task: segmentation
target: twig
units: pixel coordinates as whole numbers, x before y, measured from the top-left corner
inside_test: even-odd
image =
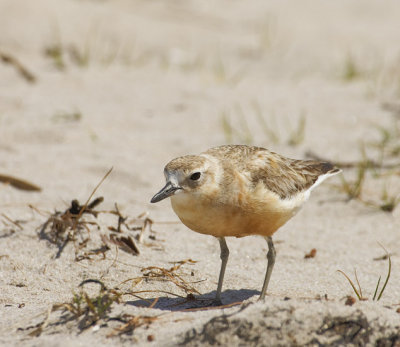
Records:
[[[23,230],[23,228],[18,222],[13,220],[3,213],[0,214],[7,220],[16,226],[21,230]]]
[[[77,223],[80,218],[87,207],[89,203],[89,202],[97,190],[104,181],[109,175],[113,169],[113,167],[112,166],[109,170],[101,180],[96,186],[92,192],[82,208],[81,209],[78,215],[74,221],[74,226],[73,228],[75,231]]]
[[[116,248],[116,253],[112,263],[110,265],[104,272],[101,276],[100,278],[102,279],[108,274],[110,270],[115,264],[117,260],[118,256],[118,248],[116,245],[115,250]]]
[[[29,336],[33,336],[36,337],[40,336],[44,329],[46,328],[50,321],[50,316],[53,311],[54,311],[55,307],[55,305],[53,305],[47,310],[47,314],[45,319],[41,322],[37,328],[30,333],[29,332]]]
[[[9,184],[13,187],[21,190],[30,191],[41,191],[41,188],[27,181],[7,175],[4,175],[0,174],[0,182],[4,183]]]
[[[27,82],[32,83],[36,82],[36,77],[25,67],[14,57],[12,55],[1,52],[0,53],[0,58],[4,63],[9,64],[15,67],[18,72]]]
[[[139,290],[141,291],[128,292],[124,292],[123,295],[128,295],[137,296],[138,298],[137,294],[146,293],[160,293],[167,294],[180,298],[185,298],[184,296],[167,291],[163,290]],[[145,299],[141,298],[140,299],[147,301],[149,301]],[[120,283],[124,283],[128,281],[124,281]]]
[[[149,309],[153,308],[154,308],[154,307],[158,301],[159,300],[158,296],[157,298],[155,298],[153,302],[148,308],[151,308]]]
[[[232,307],[237,306],[243,304],[243,302],[241,301],[239,302],[234,302],[229,304],[217,306],[213,306],[194,308],[190,308],[181,310],[178,312],[188,312],[203,311],[219,309],[223,309]]]
[[[356,280],[359,290],[359,292],[362,299],[363,297],[362,292],[362,288],[361,288],[357,274],[356,268],[354,271],[355,272],[355,276]]]
[[[38,208],[31,204],[28,204],[28,207],[32,209],[32,210],[36,212],[40,215],[42,216],[46,216],[49,214],[47,213],[42,211],[38,209]]]

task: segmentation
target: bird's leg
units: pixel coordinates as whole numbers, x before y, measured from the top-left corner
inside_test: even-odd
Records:
[[[214,302],[216,304],[220,305],[222,304],[221,299],[221,293],[224,276],[227,263],[229,255],[229,250],[228,248],[224,237],[219,237],[221,238],[218,238],[220,245],[220,250],[221,250],[220,254],[221,262],[222,260],[221,265],[218,284],[216,296]]]
[[[266,240],[268,244],[269,249],[267,255],[268,262],[266,274],[264,282],[261,293],[259,299],[259,300],[263,300],[265,297],[269,282],[275,262],[276,253],[273,242],[271,237],[265,237]]]

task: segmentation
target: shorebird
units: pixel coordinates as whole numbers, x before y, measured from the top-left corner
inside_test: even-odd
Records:
[[[167,183],[150,201],[154,203],[170,197],[172,208],[184,225],[194,231],[216,237],[219,241],[221,264],[215,303],[220,305],[222,286],[229,253],[225,238],[229,236],[238,237],[253,235],[262,235],[268,243],[267,270],[259,299],[264,299],[275,262],[276,253],[271,236],[290,219],[294,216],[309,197],[312,190],[327,178],[342,171],[329,163],[311,160],[298,160],[287,158],[264,148],[244,145],[226,145],[209,149],[199,155],[187,155],[172,160],[165,166],[164,173]]]

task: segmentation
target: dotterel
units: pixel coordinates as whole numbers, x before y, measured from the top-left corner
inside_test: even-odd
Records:
[[[165,166],[164,173],[167,184],[150,200],[153,204],[170,196],[173,210],[187,227],[197,232],[214,236],[219,240],[221,252],[221,266],[215,302],[221,304],[221,292],[224,275],[229,253],[225,238],[229,236],[240,237],[251,235],[261,235],[267,240],[269,249],[267,256],[268,261],[267,270],[260,298],[264,299],[275,261],[275,250],[271,236],[283,225],[294,216],[309,197],[311,191],[325,179],[341,171],[328,162],[290,159],[260,147],[240,145],[227,145],[213,148],[199,155],[188,155],[174,159]]]

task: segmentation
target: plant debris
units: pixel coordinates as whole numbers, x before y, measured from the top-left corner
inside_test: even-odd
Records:
[[[111,244],[117,245],[119,247],[124,251],[133,255],[138,255],[140,254],[139,250],[136,245],[132,238],[130,236],[124,237],[126,236],[117,236],[114,234],[110,234],[110,235],[109,239],[106,235],[101,235],[102,240],[106,245]]]
[[[101,281],[90,279],[80,282],[80,289],[79,293],[74,293],[72,300],[70,302],[54,305],[48,310],[46,318],[42,322],[37,325],[33,331],[28,334],[31,336],[40,336],[44,330],[50,323],[50,317],[52,312],[58,311],[62,311],[63,315],[61,317],[59,322],[53,324],[65,323],[69,321],[76,320],[78,321],[78,328],[81,330],[85,330],[98,322],[98,321],[108,319],[107,315],[109,312],[113,303],[119,303],[121,294],[113,289],[109,290]],[[101,285],[97,295],[90,297],[84,289],[84,285],[90,283],[95,283]]]
[[[316,256],[317,252],[317,251],[314,247],[309,253],[305,254],[304,258],[307,259],[314,258]]]
[[[377,296],[380,283],[381,279],[381,275],[378,279],[373,298],[371,299],[374,301],[379,301],[381,298],[386,288],[386,287],[391,275],[391,259],[390,255],[385,248],[381,245],[380,245],[384,250],[386,253],[388,257],[388,270],[386,278],[384,283],[380,291],[378,296]],[[339,272],[347,279],[358,299],[362,301],[367,300],[369,299],[365,297],[364,297],[362,293],[362,289],[359,282],[356,270],[355,271],[355,277],[358,288],[358,290],[351,279],[343,271],[339,270],[336,270]]]
[[[0,174],[0,182],[2,182],[11,186],[18,189],[28,191],[41,191],[42,189],[38,186],[30,182],[12,176]]]
[[[387,253],[382,256],[373,258],[374,261],[378,261],[385,260],[389,259],[389,258],[392,254]]]
[[[24,78],[27,82],[32,83],[36,82],[36,78],[34,74],[29,71],[18,59],[11,55],[0,51],[0,60],[6,64],[9,64],[13,66],[17,71],[20,75],[20,76]]]
[[[94,210],[94,207],[103,202],[103,197],[96,198],[92,203],[82,207],[76,199],[71,202],[71,206],[67,208],[64,212],[57,211],[49,217],[47,221],[42,226],[39,234],[41,239],[46,239],[51,243],[56,245],[60,248],[55,258],[59,258],[63,250],[70,241],[74,242],[76,256],[78,259],[78,251],[86,246],[90,238],[90,230],[89,226],[96,226],[100,228],[98,224],[94,221],[89,221],[82,217],[82,215],[87,214],[96,217],[99,212]]]
[[[129,231],[139,231],[141,232],[134,238],[141,243],[143,243],[144,233],[148,227],[150,233],[154,233],[152,226],[155,222],[150,218],[148,216],[148,212],[144,212],[140,214],[135,218],[127,222],[128,218],[123,216],[119,210],[118,206],[119,205],[115,204],[115,211],[105,211],[108,213],[113,214],[118,216],[118,222],[117,227],[109,226],[108,229],[113,232],[118,233],[118,234],[122,232],[122,227],[125,227]],[[155,236],[152,234],[150,238],[155,239]]]
[[[141,241],[144,237],[144,233],[148,228],[155,240],[154,230],[152,230],[153,220],[148,217],[148,213],[143,213],[135,218],[128,219],[128,217],[122,215],[117,204],[115,202],[115,209],[106,211],[95,209],[104,201],[104,197],[98,197],[91,200],[95,192],[103,181],[107,178],[112,169],[110,169],[93,191],[84,205],[76,199],[72,200],[70,206],[63,211],[56,211],[40,226],[39,237],[48,241],[58,246],[58,251],[55,258],[59,258],[67,245],[72,242],[75,248],[75,260],[80,261],[86,259],[90,260],[94,256],[101,255],[103,259],[107,259],[105,253],[111,249],[111,245],[115,245],[127,253],[134,255],[139,255],[140,251],[135,242],[134,239]],[[93,244],[91,236],[94,230],[102,230],[97,218],[101,215],[107,215],[118,216],[117,225],[108,226],[109,234],[98,234],[101,243],[89,250],[89,245]],[[155,243],[144,243],[145,246],[153,246]],[[31,206],[33,210],[41,214],[43,213]],[[131,233],[135,231],[140,231],[136,236]]]
[[[380,124],[375,125],[375,129],[377,133],[377,140],[367,141],[362,141],[359,147],[361,159],[354,161],[333,161],[322,157],[311,151],[306,152],[306,157],[316,160],[323,161],[328,161],[340,168],[355,169],[355,178],[350,181],[345,173],[339,176],[342,184],[333,186],[338,190],[346,195],[348,201],[354,199],[366,205],[387,213],[392,213],[400,203],[400,192],[393,189],[387,189],[393,186],[394,176],[400,175],[400,126],[399,117],[395,111],[392,124],[388,126],[383,126]],[[366,187],[372,179],[375,180],[384,178],[380,194],[375,193],[367,195]]]
[[[22,224],[27,222],[24,220],[14,220],[8,216],[4,213],[0,213],[0,221],[3,227],[3,228],[0,229],[0,238],[3,238],[8,237],[12,235],[18,230],[23,230],[23,228]]]
[[[19,330],[29,330],[33,329],[28,336],[40,336],[47,328],[57,326],[71,322],[76,322],[76,326],[81,332],[91,327],[95,328],[108,327],[112,321],[121,323],[106,335],[108,338],[133,333],[135,329],[143,326],[147,328],[151,324],[160,318],[163,314],[155,316],[145,315],[134,315],[127,313],[122,313],[115,316],[111,315],[112,308],[114,304],[119,304],[123,302],[122,297],[125,295],[131,295],[136,296],[134,292],[125,292],[118,288],[118,286],[109,290],[102,281],[95,279],[87,279],[79,284],[79,291],[73,294],[72,299],[68,302],[52,305],[46,312],[45,318],[39,323],[34,326],[29,326],[25,328],[19,328]],[[90,296],[84,287],[90,284],[95,284],[99,286],[98,292]],[[172,272],[180,268],[184,263],[195,263],[189,259],[181,261],[175,266],[167,271]],[[147,308],[154,308],[159,298],[155,298]],[[55,311],[60,313],[57,319],[52,319],[52,315]],[[233,306],[239,303],[235,303],[228,305],[220,306],[220,308]],[[194,295],[189,293],[188,297],[192,297],[194,301]],[[212,307],[209,309],[214,309],[218,307]]]
[[[140,279],[163,281],[167,281],[171,282],[181,289],[187,294],[200,294],[195,288],[190,285],[178,274],[176,272],[183,264],[188,263],[195,263],[197,262],[190,259],[186,259],[188,260],[179,261],[177,265],[174,266],[169,269],[161,268],[163,267],[152,266],[140,269],[144,276]]]
[[[355,298],[351,296],[347,296],[345,303],[345,305],[350,306],[354,305],[356,303],[356,299]]]
[[[117,287],[130,282],[133,288],[141,284],[153,281],[158,281],[169,282],[173,284],[185,293],[185,296],[165,290],[155,290],[151,289],[133,290],[125,291],[123,295],[131,295],[148,302],[150,308],[155,305],[155,302],[152,303],[148,300],[140,296],[141,294],[156,293],[162,293],[183,298],[184,301],[172,306],[177,306],[188,302],[197,300],[193,294],[200,294],[198,290],[190,284],[201,282],[199,281],[189,283],[183,279],[182,274],[176,273],[185,263],[193,264],[197,262],[190,259],[175,262],[173,267],[166,269],[161,267],[153,266],[142,268],[141,271],[144,275],[137,277],[128,279],[120,283]]]
[[[23,227],[21,225],[21,221],[13,220],[9,217],[3,213],[1,213],[1,216],[13,225],[17,226],[19,228],[17,229],[23,230]]]
[[[112,309],[114,304],[119,304],[124,302],[123,297],[127,295],[137,297],[141,293],[149,293],[160,292],[180,297],[180,295],[169,292],[157,290],[150,290],[128,291],[121,289],[121,285],[130,282],[135,286],[149,279],[154,280],[168,281],[173,283],[179,288],[187,292],[186,301],[195,301],[196,299],[193,293],[200,294],[197,290],[182,279],[181,275],[175,273],[185,264],[193,264],[197,262],[190,259],[174,262],[173,266],[169,269],[153,266],[140,269],[144,274],[140,277],[123,281],[116,286],[110,289],[101,281],[96,279],[88,279],[80,283],[78,287],[78,291],[74,292],[71,300],[67,302],[52,305],[46,312],[45,318],[38,324],[24,328],[18,330],[31,330],[28,336],[39,336],[48,328],[66,324],[71,322],[75,322],[76,326],[81,332],[91,327],[95,329],[105,327],[109,327],[111,322],[117,322],[120,324],[105,336],[110,337],[119,336],[125,334],[132,334],[134,330],[142,326],[147,327],[158,319],[164,314],[154,316],[148,315],[134,315],[124,312],[117,315],[112,315]],[[197,308],[193,310],[201,310],[222,308],[226,308],[238,305],[239,303],[233,303],[228,305]],[[154,308],[157,303],[159,298],[158,297],[149,302],[148,308]],[[93,292],[94,288],[86,288],[91,284],[98,285],[98,290]],[[53,318],[54,312],[58,312],[58,318]],[[191,311],[191,309],[185,309],[182,311]]]
[[[98,197],[91,202],[85,205],[81,205],[78,200],[74,199],[69,207],[63,212],[57,211],[50,216],[45,223],[42,224],[39,234],[41,239],[45,239],[60,248],[55,258],[59,258],[66,245],[71,241],[74,243],[76,256],[76,260],[91,259],[91,256],[101,254],[105,260],[105,252],[111,249],[111,245],[116,245],[122,250],[133,255],[139,255],[140,251],[135,241],[143,238],[144,232],[149,228],[150,232],[154,233],[151,227],[154,222],[148,217],[141,219],[142,214],[128,222],[128,217],[124,217],[119,210],[118,205],[115,203],[115,209],[106,211],[94,209],[104,201],[104,197]],[[91,240],[91,233],[95,230],[100,230],[102,229],[96,218],[101,214],[105,214],[117,216],[117,225],[107,226],[107,230],[112,231],[108,234],[100,234],[99,237],[102,243],[96,248],[88,251],[88,245]],[[153,246],[155,243],[144,243],[145,246]],[[135,231],[140,231],[136,236],[131,233]],[[149,238],[155,239],[155,235],[150,235]],[[134,224],[134,226],[129,225]]]
[[[128,314],[124,314],[117,319],[124,323],[120,326],[116,328],[112,332],[107,335],[107,337],[113,337],[118,335],[127,334],[131,334],[135,329],[139,327],[144,326],[148,327],[152,323],[158,319],[160,319],[156,316],[137,316]],[[154,340],[154,336],[150,341]],[[147,337],[152,336],[151,334]]]

